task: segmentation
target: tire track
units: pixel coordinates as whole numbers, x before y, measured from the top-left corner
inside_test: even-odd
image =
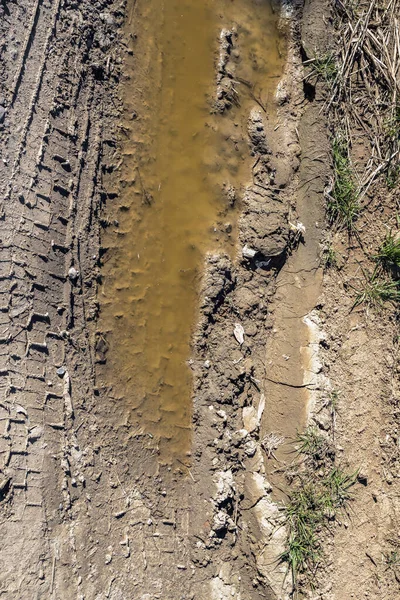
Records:
[[[73,429],[74,410],[71,393],[71,379],[66,366],[70,335],[67,331],[73,314],[77,323],[81,322],[82,310],[74,298],[80,295],[79,282],[67,275],[72,263],[78,195],[87,198],[85,204],[91,211],[92,195],[96,194],[100,128],[88,129],[93,96],[93,78],[91,72],[77,72],[72,65],[83,64],[87,51],[83,43],[71,44],[80,36],[78,19],[72,18],[68,1],[49,3],[38,0],[32,8],[32,15],[23,46],[22,58],[17,67],[5,126],[8,133],[3,149],[7,159],[1,174],[1,187],[5,191],[0,226],[0,482],[5,482],[0,500],[5,502],[1,517],[4,539],[0,553],[4,568],[0,576],[0,597],[22,599],[36,597],[74,597],[81,586],[76,566],[73,525],[69,515],[73,507],[72,449],[80,447]],[[66,576],[58,568],[63,543],[66,551],[65,561],[75,576]],[[81,9],[90,12],[90,2]],[[88,218],[83,210],[82,219]]]

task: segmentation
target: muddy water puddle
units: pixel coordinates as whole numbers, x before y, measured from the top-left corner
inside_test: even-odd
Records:
[[[246,129],[247,119],[252,106],[269,107],[283,67],[277,28],[277,16],[268,0],[206,0],[199,2],[192,0],[131,0],[126,33],[132,53],[126,67],[123,163],[118,174],[122,183],[122,195],[109,203],[106,216],[111,225],[103,231],[102,245],[107,248],[102,274],[103,282],[100,294],[101,313],[99,326],[107,345],[106,362],[100,369],[103,384],[110,387],[121,408],[121,421],[126,422],[159,453],[161,462],[184,460],[190,449],[191,429],[191,374],[188,364],[191,334],[196,318],[198,285],[206,252],[225,250],[234,256],[236,219],[241,191],[248,181],[251,171]],[[212,114],[212,105],[215,98],[220,31],[233,28],[237,33],[237,43],[234,48],[236,65],[237,85],[239,104],[223,114]]]

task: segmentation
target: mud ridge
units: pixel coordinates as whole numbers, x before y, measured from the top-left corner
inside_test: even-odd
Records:
[[[329,157],[324,123],[320,115],[321,104],[310,105],[304,97],[299,41],[313,30],[313,23],[302,23],[302,7],[301,3],[288,9],[289,47],[286,71],[276,95],[278,109],[276,118],[267,121],[263,111],[256,103],[249,117],[248,130],[254,163],[253,182],[245,191],[239,226],[240,256],[235,265],[226,256],[210,255],[203,284],[200,327],[195,337],[195,429],[193,474],[196,482],[194,497],[207,498],[201,484],[203,472],[214,472],[215,495],[204,512],[198,509],[198,528],[201,522],[211,523],[211,534],[205,537],[198,551],[211,548],[224,566],[216,571],[210,566],[212,597],[235,595],[244,585],[233,574],[240,572],[244,581],[247,597],[287,598],[293,590],[286,566],[278,561],[285,548],[287,535],[277,499],[283,498],[279,490],[287,486],[283,478],[274,474],[277,469],[263,445],[264,437],[277,431],[286,442],[284,455],[277,454],[285,463],[290,446],[298,428],[306,425],[318,388],[326,383],[319,379],[320,366],[306,356],[312,356],[319,341],[307,331],[310,326],[302,321],[316,306],[321,288],[320,248],[324,217],[321,201],[328,171],[314,149],[325,155],[326,163]],[[244,341],[240,344],[234,333],[238,324],[244,333]],[[284,355],[286,345],[291,345],[291,357]],[[297,345],[304,345],[305,358],[298,352]],[[281,336],[274,346],[276,330]],[[315,13],[316,23],[324,12]],[[311,382],[315,392],[307,391]],[[282,391],[282,385],[289,388],[287,393]],[[306,292],[312,286],[312,295]]]

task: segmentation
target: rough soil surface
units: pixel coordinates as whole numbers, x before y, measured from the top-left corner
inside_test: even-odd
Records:
[[[322,273],[318,252],[324,235],[324,188],[329,172],[328,130],[321,108],[325,100],[318,82],[312,99],[303,84],[305,54],[325,53],[332,24],[330,0],[289,1],[282,9],[282,27],[288,37],[288,64],[277,92],[275,117],[268,120],[256,102],[248,119],[249,150],[254,157],[253,180],[246,188],[239,225],[239,249],[236,261],[219,254],[207,258],[191,363],[194,376],[193,453],[179,471],[160,466],[145,437],[130,429],[110,390],[96,387],[95,353],[102,350],[95,328],[97,312],[96,294],[101,262],[100,217],[103,204],[117,192],[103,187],[103,175],[118,168],[121,105],[119,84],[129,44],[121,32],[127,9],[124,2],[74,0],[2,2],[1,6],[0,127],[1,246],[0,257],[0,517],[2,536],[0,555],[0,597],[7,600],[40,598],[94,600],[258,599],[283,600],[291,596],[291,579],[277,559],[285,547],[286,533],[276,501],[285,482],[261,445],[265,434],[275,432],[288,440],[311,419],[322,429],[328,429],[323,403],[324,385],[340,391],[334,441],[342,462],[361,471],[350,514],[324,542],[328,562],[313,597],[325,600],[396,599],[398,592],[397,574],[384,562],[384,555],[399,547],[398,326],[391,310],[367,314],[353,308],[349,285],[357,275],[359,255],[342,232],[336,236],[346,260],[341,270]],[[364,245],[374,248],[392,218],[394,198],[378,186],[361,220],[360,234]],[[292,230],[300,220],[306,232]]]

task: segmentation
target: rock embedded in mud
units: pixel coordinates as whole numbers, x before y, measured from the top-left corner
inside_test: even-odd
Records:
[[[217,487],[217,491],[214,500],[217,506],[220,506],[224,504],[235,496],[236,488],[232,472],[232,470],[218,472],[217,474],[218,478],[216,482]]]
[[[286,86],[287,84],[286,82],[283,78],[278,84],[276,89],[275,96],[276,102],[277,102],[279,106],[281,106],[288,102],[290,99],[290,94]]]
[[[250,260],[256,256],[257,252],[257,251],[252,248],[247,246],[247,243],[242,249],[242,253],[243,257],[248,259]]]
[[[236,323],[234,329],[234,334],[235,338],[240,345],[242,345],[244,342],[244,330],[243,326],[239,323]]]
[[[257,431],[259,426],[258,421],[257,413],[256,409],[252,406],[248,406],[243,408],[243,419],[244,429],[251,433]]]
[[[251,439],[244,445],[244,451],[247,456],[251,458],[252,457],[256,454],[257,450],[257,445],[255,441]]]
[[[71,267],[68,272],[68,276],[71,281],[74,282],[78,279],[78,275],[79,275],[78,271],[73,267]]]
[[[212,531],[219,533],[227,529],[228,525],[229,518],[228,514],[223,511],[218,511],[214,516],[213,518]]]
[[[227,420],[227,414],[224,410],[220,409],[222,410],[217,410],[216,413],[223,421],[224,422],[228,421]]]

